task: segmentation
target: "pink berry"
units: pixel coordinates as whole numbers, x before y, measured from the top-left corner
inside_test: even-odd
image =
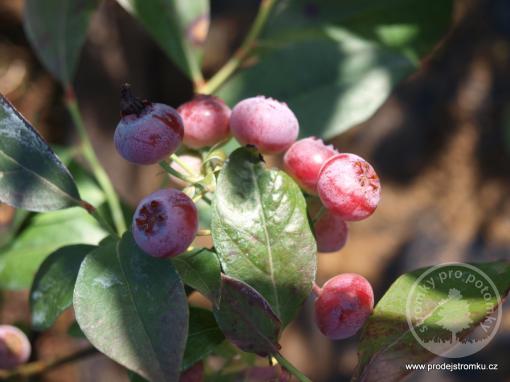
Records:
[[[188,169],[192,170],[192,174],[191,174],[176,162],[172,160],[171,166],[172,168],[185,175],[193,177],[197,177],[200,176],[202,167],[202,161],[200,157],[196,155],[187,154],[183,154],[179,156],[180,161],[187,165]],[[170,179],[175,186],[182,188],[187,187],[188,183],[170,174]]]
[[[285,169],[305,191],[311,194],[317,194],[316,188],[320,170],[325,161],[337,153],[333,147],[325,145],[322,140],[312,137],[299,140],[293,144],[287,151],[284,157],[284,163]]]
[[[348,227],[345,221],[338,216],[327,211],[314,223],[314,229],[318,252],[335,252],[340,250],[346,243],[348,235]]]
[[[363,325],[373,310],[374,302],[373,290],[369,282],[363,277],[357,274],[347,273],[335,276],[325,283],[315,303],[315,311],[317,324],[322,333],[329,338],[334,340],[347,338],[353,336]]]
[[[183,123],[180,116],[176,110],[165,104],[142,101],[133,96],[130,91],[129,87],[124,87],[122,92],[121,111],[122,118],[115,129],[114,140],[117,151],[128,161],[137,164],[146,165],[156,163],[166,158],[178,149],[182,141],[184,133]]]
[[[143,199],[138,206],[134,214],[132,227],[134,239],[140,248],[150,255],[156,257],[163,258],[176,256],[183,252],[187,249],[194,239],[198,229],[198,219],[197,210],[192,200],[184,193],[175,189],[162,189],[151,194]]]
[[[28,361],[31,353],[31,346],[29,341],[25,334],[22,331],[15,327],[10,325],[0,325],[0,369],[12,369]]]
[[[195,364],[183,372],[180,377],[179,382],[202,382],[203,380],[204,368],[203,362],[201,361]]]
[[[209,95],[198,95],[192,100],[180,106],[177,110],[181,116],[184,124],[184,137],[183,141],[186,146],[196,149],[214,145],[219,142],[226,139],[229,135],[229,125],[231,110],[222,99]]]
[[[267,154],[276,154],[285,151],[297,138],[299,131],[299,124],[294,114],[286,104],[273,99],[260,96],[246,99],[238,103],[233,109],[230,121],[230,127],[233,135],[242,145],[253,145],[261,152]]]
[[[355,221],[364,219],[370,216],[375,210],[380,200],[381,185],[378,176],[371,165],[359,156],[353,154],[343,153],[334,156],[327,160],[321,169],[317,185],[318,193],[323,204],[326,208],[346,221]]]

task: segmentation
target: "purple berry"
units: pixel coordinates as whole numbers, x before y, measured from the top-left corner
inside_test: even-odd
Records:
[[[204,378],[204,366],[203,361],[199,361],[189,368],[182,372],[180,377],[179,382],[202,382]]]
[[[31,346],[29,341],[25,334],[22,331],[15,327],[10,325],[0,325],[0,369],[12,369],[28,361],[31,353]]]
[[[333,147],[325,145],[322,140],[313,137],[309,137],[300,140],[292,144],[285,154],[284,159],[284,163],[285,169],[305,191],[311,194],[317,194],[316,188],[320,170],[325,161],[337,153]]]
[[[335,252],[343,248],[346,243],[348,235],[348,227],[346,222],[338,216],[327,211],[314,223],[314,229],[317,245],[318,252]]]
[[[129,162],[144,165],[153,164],[163,160],[176,151],[183,139],[184,131],[182,119],[176,110],[167,105],[139,100],[131,94],[129,87],[125,86],[122,91],[121,112],[122,117],[115,130],[114,140],[117,151]]]
[[[334,340],[347,338],[353,336],[363,325],[373,310],[374,302],[373,290],[369,282],[363,277],[357,274],[349,273],[337,275],[325,283],[315,303],[316,322],[322,333],[329,338]]]
[[[375,210],[380,200],[381,187],[379,178],[372,166],[362,158],[356,155],[347,153],[343,153],[334,156],[327,160],[321,169],[317,185],[318,193],[323,204],[326,208],[346,221],[355,221],[364,219],[370,216]]]
[[[180,191],[175,189],[162,189],[151,194],[144,198],[138,206],[134,214],[132,228],[134,238],[139,247],[152,256],[161,258],[172,257],[176,256],[182,253],[187,249],[194,239],[198,229],[198,219],[197,210],[193,202],[187,195]]]
[[[231,131],[234,137],[243,145],[254,145],[261,153],[270,154],[276,154],[285,151],[297,138],[299,131],[299,124],[294,114],[286,104],[273,99],[260,96],[246,99],[237,104],[232,111],[230,122]]]
[[[183,141],[185,145],[194,149],[198,149],[209,146],[212,146],[221,141],[225,140],[229,135],[229,123],[231,111],[224,101],[217,97],[209,95],[198,95],[192,100],[180,106],[177,110],[181,116],[184,124],[184,137]]]

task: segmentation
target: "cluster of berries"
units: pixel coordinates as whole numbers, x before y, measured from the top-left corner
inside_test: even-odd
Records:
[[[218,97],[201,95],[182,105],[176,110],[169,106],[140,100],[134,97],[126,86],[123,90],[121,106],[122,116],[115,133],[115,145],[120,154],[128,161],[139,164],[153,164],[167,159],[182,144],[197,151],[226,140],[232,135],[241,144],[254,146],[263,154],[279,154],[285,152],[284,161],[285,170],[307,194],[318,195],[323,207],[314,224],[314,229],[318,250],[322,252],[334,252],[342,248],[346,242],[348,231],[347,222],[365,219],[374,212],[380,200],[380,184],[378,176],[371,165],[359,156],[347,153],[340,153],[317,138],[307,138],[296,141],[299,131],[299,124],[296,117],[286,104],[270,98],[259,96],[242,100],[232,110]],[[141,201],[134,215],[132,228],[135,241],[147,253],[156,257],[173,257],[185,251],[195,238],[198,228],[197,210],[192,200],[184,193],[176,189],[162,189],[148,196]],[[344,274],[335,277],[327,282],[318,294],[315,306],[318,326],[324,334],[333,339],[347,338],[357,332],[372,310],[374,299],[369,282],[359,275]],[[200,167],[200,160],[190,155],[189,168]]]

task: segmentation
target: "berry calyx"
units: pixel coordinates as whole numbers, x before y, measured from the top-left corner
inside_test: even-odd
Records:
[[[12,369],[28,361],[31,353],[31,346],[29,341],[25,334],[19,329],[10,325],[0,325],[0,369]]]
[[[144,198],[138,206],[133,217],[132,229],[134,238],[139,247],[147,253],[152,256],[160,258],[173,257],[178,255],[186,250],[195,238],[198,228],[198,217],[197,210],[193,202],[187,195],[180,191],[175,189],[162,189],[151,194]]]
[[[229,125],[231,110],[222,99],[211,95],[198,95],[192,100],[181,105],[177,110],[181,116],[184,126],[184,136],[183,141],[186,146],[195,149],[200,149],[208,146],[212,146],[226,139],[230,135]]]
[[[177,111],[168,105],[139,100],[131,92],[129,86],[125,85],[122,90],[121,109],[121,119],[116,128],[114,136],[115,147],[124,159],[136,164],[146,165],[156,163],[166,158],[178,149],[182,141],[184,133],[183,121]]]
[[[346,273],[335,276],[326,282],[322,288],[318,297],[315,302],[315,310],[316,322],[320,330],[324,335],[333,340],[344,339],[353,336],[363,325],[373,310],[374,302],[373,290],[370,284],[365,278],[360,275],[351,273]]]
[[[322,166],[326,160],[338,153],[332,146],[325,145],[323,141],[314,137],[309,137],[297,141],[286,151],[284,158],[284,167],[288,174],[292,176],[297,183],[308,193],[313,194],[317,194],[317,183],[320,171]]]
[[[348,235],[348,227],[346,222],[340,217],[327,211],[314,223],[314,229],[317,246],[317,250],[320,252],[335,252],[343,248],[347,241]]]
[[[324,206],[333,213],[347,221],[356,221],[364,219],[370,216],[375,210],[380,200],[381,187],[379,178],[372,166],[362,158],[354,154],[342,153],[334,156],[326,161],[321,169],[317,185],[318,194]]]
[[[242,145],[254,145],[261,153],[268,154],[276,154],[285,151],[297,138],[299,131],[299,124],[294,114],[286,104],[273,99],[260,96],[246,99],[240,102],[233,108],[230,120],[230,126],[232,134]]]

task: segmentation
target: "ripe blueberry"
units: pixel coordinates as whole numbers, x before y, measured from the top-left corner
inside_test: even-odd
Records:
[[[25,334],[22,331],[15,327],[10,325],[0,325],[0,369],[12,369],[28,361],[31,351],[31,346],[29,341]]]
[[[316,188],[320,170],[325,161],[337,153],[332,146],[325,145],[322,140],[313,137],[309,137],[297,141],[286,151],[284,158],[284,163],[285,169],[305,191],[311,194],[317,194]]]
[[[325,283],[318,297],[315,302],[315,312],[317,325],[323,334],[329,338],[334,340],[347,338],[353,336],[363,325],[373,310],[374,300],[373,291],[369,282],[363,277],[357,274],[348,273],[335,276]]]
[[[166,158],[177,150],[183,139],[184,131],[182,119],[176,110],[165,104],[142,101],[133,96],[129,87],[125,86],[122,91],[121,108],[121,119],[116,128],[114,136],[114,140],[117,151],[127,160],[133,163],[145,165],[156,163]]]
[[[378,177],[372,166],[362,158],[356,155],[347,153],[342,153],[334,156],[326,161],[321,169],[317,185],[318,193],[323,204],[326,208],[346,221],[355,221],[364,219],[370,216],[375,210],[380,200],[381,185]]]
[[[175,189],[162,189],[151,194],[144,198],[138,206],[133,217],[132,229],[134,238],[139,247],[151,256],[163,258],[177,256],[186,250],[194,239],[198,229],[198,221],[197,210],[192,200],[184,193]]]
[[[299,132],[299,125],[294,113],[290,110],[286,104],[273,99],[261,96],[245,99],[237,104],[232,111],[230,122],[230,126],[232,134],[242,145],[254,145],[261,153],[270,154],[276,154],[285,151],[296,139]]]
[[[314,223],[314,229],[318,252],[335,252],[340,250],[346,243],[348,236],[348,227],[346,222],[338,216],[327,211]]]
[[[192,100],[180,106],[177,110],[181,116],[184,124],[184,136],[183,141],[185,145],[194,149],[198,149],[209,146],[212,146],[225,139],[229,136],[229,123],[231,112],[230,108],[220,98],[209,95],[198,95]]]

